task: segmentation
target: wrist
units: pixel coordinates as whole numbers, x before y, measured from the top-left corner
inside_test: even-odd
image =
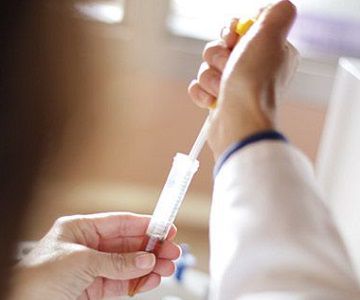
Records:
[[[276,99],[275,90],[271,83],[266,86],[253,83],[249,83],[241,87],[241,94],[231,89],[231,85],[224,87],[223,93],[220,93],[219,101],[219,106],[215,115],[209,137],[209,144],[216,160],[231,144],[240,141],[256,133],[275,129],[275,107]],[[239,85],[236,90],[238,91]]]
[[[228,114],[225,112],[219,111],[214,120],[209,136],[209,143],[216,161],[223,152],[231,145],[248,137],[258,133],[271,130],[275,130],[275,126],[270,119],[258,116],[254,116],[252,113],[242,114]]]
[[[210,140],[210,146],[212,149],[215,161],[217,161],[220,156],[229,148],[229,146],[237,142],[237,141],[241,141],[245,139],[250,136],[254,135],[258,133],[270,130],[274,130],[274,128],[270,127],[264,127],[260,128],[252,128],[248,130],[245,130],[240,133],[232,135],[225,135],[221,138],[216,141],[217,142],[211,142]]]

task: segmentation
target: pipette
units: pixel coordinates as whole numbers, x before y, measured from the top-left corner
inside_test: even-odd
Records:
[[[205,121],[195,142],[189,154],[177,153],[173,160],[173,164],[152,216],[146,232],[146,237],[143,242],[142,249],[147,252],[155,252],[156,250],[166,238],[179,210],[192,179],[199,167],[199,162],[197,159],[206,142],[215,108],[215,104],[210,110],[209,114]],[[128,296],[134,296],[145,283],[146,277],[142,277],[129,281]],[[241,36],[245,34],[254,23],[255,19],[248,19],[238,22],[235,31]]]

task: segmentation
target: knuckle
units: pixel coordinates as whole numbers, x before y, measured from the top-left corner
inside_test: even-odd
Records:
[[[56,220],[54,224],[57,227],[62,227],[69,223],[70,221],[69,217],[65,216],[61,217],[60,217],[57,219]]]
[[[192,101],[196,103],[197,105],[198,100],[199,100],[195,89],[192,89],[189,93],[189,95]]]
[[[200,85],[201,86],[205,87],[209,85],[210,81],[214,79],[214,80],[218,78],[217,73],[214,69],[210,68],[205,70],[199,75],[199,76],[198,80]]]
[[[200,100],[199,95],[197,94],[199,94],[198,90],[199,92],[199,87],[196,85],[195,85],[189,90],[189,94],[193,102],[194,101],[197,105]]]
[[[210,41],[212,42],[208,42],[205,46],[202,54],[203,59],[207,59],[206,58],[210,51],[211,53],[215,48],[219,47],[219,41]]]
[[[201,107],[206,107],[207,101],[207,98],[208,96],[206,92],[202,90],[203,89],[199,86],[201,85],[197,85],[192,91],[190,95],[191,98],[193,102],[197,105]],[[204,103],[205,101],[206,103]]]
[[[210,60],[211,56],[215,54],[214,53],[220,52],[224,50],[224,47],[218,42],[220,41],[212,41],[214,42],[209,42],[205,47],[202,54],[203,59],[207,61]]]
[[[196,80],[192,80],[189,85],[188,88],[188,93],[191,95],[196,87],[197,83],[197,82]]]
[[[84,215],[72,215],[70,216],[63,216],[58,218],[55,222],[55,224],[60,225],[66,225],[84,219]]]
[[[205,78],[208,76],[211,69],[209,65],[207,63],[203,63],[200,68],[198,74],[197,79],[200,84],[201,85]]]
[[[199,74],[200,74],[205,71],[209,69],[210,69],[210,65],[206,62],[203,62],[200,66],[199,70]]]

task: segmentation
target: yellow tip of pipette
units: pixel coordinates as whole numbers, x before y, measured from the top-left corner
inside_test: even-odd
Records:
[[[256,21],[256,19],[252,18],[248,19],[245,19],[241,20],[241,19],[239,20],[236,26],[235,31],[239,36],[242,36],[246,34],[247,32],[252,26]]]
[[[247,32],[253,25],[256,21],[256,19],[254,18],[247,18],[249,19],[245,19],[241,20],[241,18],[236,25],[235,32],[240,36],[242,36],[246,34]],[[207,108],[210,110],[214,110],[217,106],[217,101],[215,101]]]

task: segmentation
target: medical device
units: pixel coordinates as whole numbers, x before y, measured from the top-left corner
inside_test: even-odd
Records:
[[[199,167],[199,162],[197,159],[207,139],[209,129],[211,125],[212,120],[216,107],[212,107],[189,154],[177,153],[173,160],[173,164],[154,211],[147,229],[146,236],[142,249],[147,252],[154,252],[166,238],[179,210],[192,179]],[[145,282],[146,277],[130,280],[128,291],[128,296],[134,296]],[[241,36],[245,34],[256,21],[253,19],[248,19],[238,22],[235,31]]]

